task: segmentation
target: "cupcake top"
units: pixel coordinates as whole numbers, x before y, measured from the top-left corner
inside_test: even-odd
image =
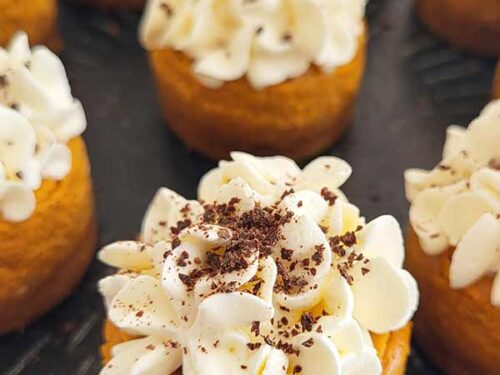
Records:
[[[404,251],[401,229],[393,216],[381,216],[368,223],[338,189],[350,175],[351,169],[347,163],[334,157],[321,157],[300,170],[292,160],[282,157],[257,158],[245,153],[234,152],[231,161],[223,161],[203,178],[199,187],[199,200],[188,200],[165,188],[160,189],[147,210],[142,227],[142,241],[121,241],[107,246],[100,251],[99,258],[107,264],[118,268],[119,272],[100,281],[99,287],[107,306],[107,317],[115,326],[137,338],[115,346],[112,351],[113,359],[101,370],[101,375],[170,374],[182,366],[183,374],[195,375],[246,374],[382,374],[382,367],[369,333],[384,333],[406,326],[418,305],[418,292],[415,280],[402,266]]]
[[[335,68],[351,61],[358,50],[358,38],[362,32],[366,0],[185,0],[149,0],[145,12],[140,31],[140,37],[144,46],[148,49],[172,48],[183,52],[193,59],[193,73],[208,87],[217,87],[226,82],[246,77],[251,86],[260,89],[303,75],[313,63],[326,73],[332,72]]]
[[[467,129],[457,126],[450,126],[447,131],[447,136],[442,161],[432,170],[409,169],[405,173],[407,199],[411,202],[410,221],[419,238],[422,249],[429,255],[435,255],[445,252],[449,247],[454,247],[449,274],[451,288],[462,288],[470,285],[485,275],[497,273],[491,295],[491,303],[500,307],[500,278],[498,274],[500,266],[500,99],[489,104]]]
[[[70,88],[63,64],[59,58],[45,47],[39,45],[30,50],[27,34],[18,33],[6,49],[0,48],[0,213],[3,219],[15,222],[28,219],[35,210],[36,202],[34,193],[40,186],[43,179],[62,180],[71,169],[71,153],[66,143],[83,132],[86,126],[86,119],[80,102],[72,97]]]

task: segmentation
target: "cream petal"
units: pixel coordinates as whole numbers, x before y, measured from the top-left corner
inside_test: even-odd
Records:
[[[5,181],[0,186],[0,212],[5,220],[13,222],[20,222],[29,218],[35,210],[36,206],[36,199],[32,190],[24,184],[17,182]]]
[[[467,231],[479,218],[483,214],[491,211],[491,207],[487,200],[475,193],[471,192],[466,192],[448,198],[442,207],[438,215],[437,221],[445,234],[448,238],[449,242],[452,246],[456,246],[460,240]]]
[[[142,223],[142,236],[145,243],[152,244],[161,241],[167,241],[172,239],[171,227],[175,227],[180,220],[188,219],[192,220],[204,210],[197,201],[189,201],[168,188],[160,188],[153,199],[148,208]],[[180,211],[189,205],[189,212],[185,215]]]
[[[326,316],[319,319],[315,326],[321,326],[323,333],[333,341],[340,355],[344,356],[350,353],[359,353],[366,347],[365,343],[363,333],[357,322],[351,316],[341,319],[339,319],[332,316]]]
[[[322,295],[321,287],[317,284],[313,284],[306,287],[306,291],[296,294],[275,293],[274,296],[275,299],[278,304],[287,308],[291,310],[306,310],[316,305],[321,301]]]
[[[35,191],[41,186],[42,182],[41,170],[41,166],[39,161],[35,159],[31,159],[25,166],[21,171],[22,181],[25,184],[31,189]]]
[[[108,265],[121,269],[136,271],[151,269],[153,265],[151,257],[151,247],[143,243],[136,241],[119,241],[108,245],[101,249],[98,254],[98,259]]]
[[[471,190],[479,194],[488,201],[492,208],[495,213],[500,213],[500,171],[489,168],[482,168],[472,175],[470,180],[470,184]]]
[[[198,315],[193,328],[194,332],[205,332],[208,330],[212,332],[222,332],[238,328],[244,325],[248,325],[255,321],[265,321],[270,319],[274,316],[274,311],[273,307],[258,297],[248,293],[236,292],[224,293],[215,294],[205,299],[199,306]],[[225,314],[220,314],[222,310]]]
[[[338,350],[333,342],[324,336],[314,333],[309,333],[296,336],[295,343],[300,349],[300,355],[292,360],[302,367],[302,375],[316,375],[320,374],[337,375],[341,375],[341,361],[338,352]],[[312,338],[313,340],[313,346],[308,347],[301,344]]]
[[[500,159],[500,153],[498,145],[498,139],[500,139],[500,130],[498,115],[494,108],[499,106],[498,103],[493,103],[491,107],[485,111],[477,118],[470,123],[467,132],[467,136],[464,142],[464,147],[477,162],[482,165],[486,165],[491,159]]]
[[[119,349],[112,360],[101,370],[100,375],[158,375],[171,374],[182,365],[182,352],[180,348],[175,348],[164,345],[161,339],[150,336],[145,338],[137,339],[129,341],[123,344],[123,348]]]
[[[258,169],[251,162],[245,161],[247,162],[229,162],[219,163],[224,177],[228,181],[237,177],[240,177],[246,181],[252,189],[263,196],[267,195],[274,194],[276,190],[275,185],[268,181]]]
[[[177,333],[178,317],[176,313],[173,309],[167,296],[162,289],[158,280],[150,276],[141,275],[136,278],[132,279],[118,292],[113,300],[109,309],[108,317],[117,327],[131,334],[142,335],[153,335],[165,338],[175,339]]]
[[[341,201],[343,218],[342,229],[342,233],[345,233],[349,231],[356,231],[359,226],[365,226],[365,221],[364,217],[360,217],[360,212],[359,208],[354,205],[350,203]]]
[[[298,52],[294,51],[286,51],[278,54],[274,53],[265,53],[261,52],[250,60],[247,76],[248,81],[253,88],[257,90],[261,90],[265,88],[293,78],[299,77],[307,71],[310,65],[308,59]]]
[[[36,135],[34,129],[27,119],[16,111],[0,105],[0,161],[4,166],[8,172],[13,174],[22,170],[33,156],[35,152],[36,140]]]
[[[257,195],[243,179],[239,177],[233,179],[226,184],[219,188],[217,193],[216,200],[218,204],[228,204],[231,200],[235,198],[240,199],[235,206],[238,214],[249,211],[253,210],[255,206],[255,203],[261,199]]]
[[[322,225],[328,229],[327,234],[330,238],[331,237],[337,236],[342,234],[344,225],[343,208],[343,204],[337,201],[333,206],[329,206]]]
[[[272,305],[273,290],[277,276],[277,267],[274,261],[271,257],[267,257],[260,261],[260,265],[257,271],[256,276],[262,280],[262,283],[256,295],[261,298],[268,303]]]
[[[206,374],[215,375],[220,374],[243,375],[248,374],[248,365],[251,364],[250,354],[247,346],[248,338],[243,334],[236,332],[228,332],[218,336],[204,338],[200,338],[193,340],[189,343],[188,356],[192,358],[190,361],[193,368],[192,374]],[[215,341],[218,341],[217,346],[213,346]]]
[[[466,136],[466,129],[463,127],[455,125],[452,125],[447,128],[446,133],[446,140],[443,149],[443,160],[459,152],[463,149],[463,143]]]
[[[448,240],[438,222],[438,216],[442,207],[449,196],[445,190],[440,188],[431,188],[420,192],[415,198],[410,208],[409,215],[412,227],[419,237],[423,250],[429,255],[436,255],[444,251],[448,248]]]
[[[197,246],[204,250],[208,250],[229,244],[232,237],[232,231],[224,227],[217,225],[207,225],[203,224],[201,225],[197,225],[187,228],[180,233],[178,237],[182,243],[188,243],[194,246]]]
[[[354,307],[354,295],[346,279],[337,272],[331,274],[329,281],[325,283],[324,297],[323,302],[325,306],[325,310],[330,314],[337,317],[344,318],[352,316]]]
[[[378,375],[382,374],[383,369],[380,360],[377,355],[376,351],[372,349],[366,349],[361,352],[354,355],[352,354],[342,358],[342,375]]]
[[[31,57],[31,51],[29,45],[28,36],[26,32],[17,32],[12,38],[8,44],[7,49],[9,53],[18,63],[23,64],[29,61]]]
[[[500,113],[500,99],[496,99],[492,100],[485,106],[481,112],[481,115],[492,116],[498,116]]]
[[[285,375],[287,372],[289,362],[287,357],[282,351],[275,348],[272,348],[266,359],[265,365],[260,375]],[[255,374],[259,374],[256,371]]]
[[[316,223],[308,215],[294,216],[291,221],[282,226],[281,231],[282,237],[279,241],[277,247],[279,251],[282,248],[295,250],[293,255],[295,259],[302,259],[303,257],[310,256],[315,252],[315,246],[322,244],[329,248],[328,242],[326,243],[324,234]]]
[[[227,182],[223,178],[223,174],[221,169],[215,168],[206,173],[201,179],[198,188],[198,199],[202,200],[208,203],[212,203],[216,201],[218,197],[217,193],[219,189],[223,184]]]
[[[72,100],[71,93],[71,89],[67,77],[66,71],[62,62],[58,57],[45,46],[37,46],[32,49],[32,56],[30,64],[30,71],[33,75],[41,84],[45,86],[52,96],[60,100],[64,103],[70,104]]]
[[[132,278],[133,277],[127,274],[117,274],[109,276],[102,279],[98,282],[98,289],[101,295],[103,296],[106,307],[109,309],[113,300],[116,295],[128,282]]]
[[[352,168],[348,163],[341,159],[334,157],[323,156],[316,159],[309,163],[304,169],[296,186],[298,190],[306,190],[304,189],[320,192],[325,187],[331,190],[338,188],[344,184],[350,176],[352,172]]]
[[[482,215],[467,231],[458,244],[452,256],[449,274],[450,280],[450,286],[457,289],[465,287],[476,281],[489,271],[490,267],[500,258],[500,227],[492,214],[487,213]]]
[[[61,180],[70,172],[72,163],[72,155],[70,150],[67,145],[63,144],[56,144],[48,150],[42,162],[42,166],[41,173],[44,179],[45,178],[56,180]]]
[[[250,46],[254,30],[247,25],[238,30],[232,38],[230,44],[227,49],[218,49],[213,51],[195,62],[193,66],[193,70],[195,74],[205,76],[212,77],[219,80],[226,81],[236,80],[244,76],[247,70],[250,58]]]
[[[382,333],[403,327],[410,319],[414,313],[415,303],[414,299],[417,294],[413,289],[415,285],[409,283],[403,272],[395,268],[384,258],[375,258],[366,264],[358,263],[354,266],[351,273],[354,279],[352,287],[354,295],[354,318],[359,321],[362,325],[371,331],[377,333]],[[369,271],[363,275],[363,268]]]
[[[249,260],[248,259],[249,266],[243,269],[231,272],[219,274],[214,277],[207,276],[197,281],[194,290],[196,296],[199,302],[206,297],[214,293],[213,284],[220,285],[234,285],[235,288],[239,288],[251,280],[256,274],[259,267],[258,259],[257,255]]]
[[[322,197],[316,193],[306,190],[305,190],[287,195],[280,203],[278,207],[283,213],[292,212],[296,215],[306,215],[312,219],[316,223],[320,223],[328,209],[328,205]]]
[[[425,188],[428,187],[428,181],[430,172],[422,169],[412,168],[409,169],[405,170],[404,174],[405,186],[406,197],[409,202],[412,202],[416,195]]]
[[[358,233],[357,237],[360,242],[360,248],[362,253],[369,259],[377,257],[385,257],[395,268],[401,268],[404,260],[404,244],[402,232],[398,222],[393,216],[387,215],[383,215],[371,221]]]

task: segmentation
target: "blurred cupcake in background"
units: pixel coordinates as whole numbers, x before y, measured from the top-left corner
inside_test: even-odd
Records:
[[[21,329],[61,301],[77,285],[93,257],[96,239],[96,226],[92,185],[89,163],[84,141],[80,136],[86,127],[86,119],[81,103],[72,96],[64,67],[60,59],[45,47],[39,46],[30,49],[27,34],[17,34],[6,49],[0,48],[0,333]]]
[[[0,0],[0,46],[5,46],[17,31],[25,31],[33,44],[47,44],[53,47],[57,47],[57,32],[57,28],[56,24],[57,20],[57,0]]]
[[[417,0],[417,10],[420,17],[425,24],[434,32],[439,36],[457,46],[462,47],[479,54],[491,56],[500,56],[500,1],[496,0]]]
[[[433,170],[411,169],[405,172],[406,194],[411,204],[409,213],[410,225],[407,240],[407,266],[418,281],[422,298],[415,326],[415,336],[424,353],[431,358],[446,375],[497,375],[499,370],[500,346],[500,130],[500,99],[489,104],[467,128],[452,125],[448,129],[442,159]]]
[[[366,30],[364,20],[365,0],[342,1],[336,0],[272,0],[250,1],[206,0],[196,1],[150,0],[147,5],[140,29],[140,40],[148,51],[164,115],[169,126],[189,147],[214,158],[223,158],[232,150],[244,150],[260,155],[281,154],[300,159],[319,153],[339,138],[350,121],[352,108],[360,85],[364,69]]]

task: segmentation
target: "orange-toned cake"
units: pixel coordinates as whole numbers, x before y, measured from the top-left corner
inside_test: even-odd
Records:
[[[0,47],[4,47],[17,31],[24,31],[29,35],[30,39],[33,44],[48,44],[52,46],[57,39],[56,25],[57,19],[57,0],[0,0]]]
[[[72,97],[62,62],[46,48],[40,46],[30,50],[26,34],[17,34],[7,49],[1,51],[3,60],[0,68],[0,332],[19,330],[62,300],[76,286],[93,257],[96,239],[96,227],[90,167],[84,142],[80,136],[87,125],[81,103]]]
[[[433,32],[457,46],[462,47],[479,54],[491,56],[500,56],[500,2],[497,0],[482,0],[479,2],[476,0],[416,0],[417,8],[419,15],[422,20]]]
[[[162,109],[168,126],[191,148],[216,159],[225,157],[233,150],[241,150],[260,155],[283,154],[299,160],[319,153],[340,137],[351,120],[352,109],[363,75],[365,58],[366,32],[364,25],[364,1],[355,0],[335,8],[321,2],[290,2],[282,0],[270,2],[245,2],[232,8],[229,1],[216,2],[204,9],[207,3],[190,3],[186,5],[173,1],[151,0],[147,5],[140,32],[142,43],[149,51],[149,58],[155,79]]]
[[[120,241],[104,247],[98,254],[102,261],[118,269],[117,273],[100,280],[99,287],[105,302],[107,313],[102,350],[104,366],[100,375],[129,375],[142,371],[143,375],[268,374],[339,375],[357,373],[367,375],[404,375],[406,366],[411,329],[410,320],[418,305],[418,290],[415,280],[402,266],[404,255],[403,237],[398,222],[391,216],[383,215],[367,223],[356,206],[348,202],[339,188],[349,177],[352,168],[343,160],[332,157],[317,158],[301,170],[291,159],[280,157],[259,158],[237,151],[202,178],[198,192],[198,200],[188,200],[166,188],[160,188],[147,210],[142,226],[141,241]]]
[[[407,196],[411,202],[410,215],[410,227],[407,238],[408,252],[406,265],[418,281],[421,293],[421,303],[415,326],[415,336],[422,350],[447,375],[467,375],[472,374],[493,375],[498,373],[498,359],[500,355],[500,278],[498,274],[500,262],[500,198],[500,106],[500,101],[496,100],[489,104],[467,129],[456,126],[449,127],[442,160],[432,171],[413,169],[406,171]]]

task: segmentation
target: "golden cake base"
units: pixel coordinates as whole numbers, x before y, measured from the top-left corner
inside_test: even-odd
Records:
[[[379,357],[382,363],[383,369],[382,375],[404,375],[406,371],[406,366],[407,360],[410,350],[410,339],[412,328],[410,323],[400,330],[386,334],[378,335],[372,334],[372,338]],[[104,327],[104,343],[101,348],[101,352],[104,365],[111,359],[111,348],[115,345],[132,339],[133,337],[126,334],[121,331],[108,321],[106,321]],[[170,375],[182,375],[181,369]]]
[[[73,165],[69,174],[60,182],[45,180],[36,193],[37,203],[36,210],[28,220],[18,223],[13,223],[0,220],[0,333],[22,329],[30,322],[50,309],[70,293],[80,280],[94,255],[96,242],[96,225],[90,169],[85,144],[81,138],[75,138],[68,143],[72,153]]]
[[[365,33],[360,37],[357,54],[351,62],[335,70],[330,74],[325,74],[315,67],[311,67],[308,72],[301,76],[259,91],[252,88],[245,78],[229,82],[217,89],[211,89],[202,85],[192,73],[192,62],[185,54],[168,49],[159,50],[150,52],[150,62],[155,77],[161,105],[167,124],[189,147],[215,159],[222,159],[227,157],[230,151],[245,151],[258,155],[284,155],[297,159],[303,159],[319,153],[339,138],[350,121],[352,107],[361,82],[364,69],[366,37]]]
[[[44,44],[55,50],[60,49],[61,45],[57,31],[57,0],[0,0],[0,46],[5,46],[17,31],[26,31],[29,37],[31,45]]]
[[[500,309],[491,305],[490,300],[492,281],[491,277],[486,277],[469,287],[458,290],[451,289],[449,285],[449,271],[452,249],[443,254],[436,256],[427,256],[421,248],[417,237],[413,229],[408,228],[406,266],[419,283],[420,297],[420,303],[415,322],[415,337],[422,351],[447,375],[498,375],[499,371],[500,347]]]
[[[465,48],[481,55],[496,56],[500,56],[500,0],[417,0],[417,10],[421,19],[433,32],[457,46]]]

